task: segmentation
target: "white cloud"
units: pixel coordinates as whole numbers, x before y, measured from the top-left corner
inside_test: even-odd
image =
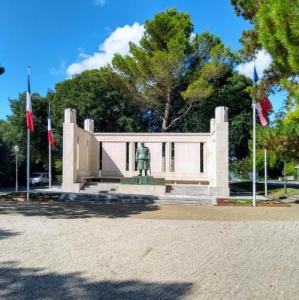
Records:
[[[257,55],[255,60],[255,64],[256,68],[259,78],[263,77],[263,72],[269,67],[272,61],[272,59],[269,53],[268,53],[264,50],[260,50]],[[253,61],[238,65],[236,68],[239,73],[251,78],[253,78],[253,69],[254,65]]]
[[[67,68],[67,74],[70,76],[83,72],[84,70],[95,69],[99,68],[111,62],[114,54],[118,53],[124,55],[129,53],[129,43],[130,41],[138,45],[144,33],[144,25],[135,22],[132,26],[126,25],[122,27],[118,27],[99,47],[99,51],[89,55],[81,52],[79,55],[80,61],[72,64]]]
[[[106,4],[106,0],[95,0],[94,4],[95,2],[95,5],[104,6]]]

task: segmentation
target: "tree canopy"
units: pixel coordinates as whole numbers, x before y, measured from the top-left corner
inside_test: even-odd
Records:
[[[102,69],[86,71],[81,74],[74,77],[74,78],[63,81],[57,84],[54,92],[48,94],[49,100],[52,106],[53,116],[53,121],[58,127],[59,132],[62,132],[63,115],[66,108],[73,108],[77,110],[78,123],[82,126],[84,118],[92,118],[95,122],[95,130],[100,132],[107,131],[115,132],[116,131],[129,131],[138,130],[138,126],[136,122],[138,111],[137,107],[130,102],[128,96],[123,94],[121,90],[116,86],[112,84],[108,75],[109,70],[105,68],[100,68]]]
[[[291,124],[285,125],[281,124],[277,126],[265,128],[259,132],[259,143],[262,147],[272,151],[282,160],[288,162],[292,161],[296,162],[299,161],[299,124]]]
[[[48,153],[47,151],[48,147],[47,136],[47,122],[48,102],[46,98],[36,93],[32,93],[32,105],[34,109],[34,118],[35,132],[31,136],[31,159],[33,163],[41,168],[47,168],[47,157]],[[10,105],[12,113],[8,117],[6,122],[2,124],[0,132],[5,141],[9,142],[10,148],[14,145],[18,145],[20,150],[19,152],[20,160],[21,162],[26,156],[26,136],[27,132],[25,116],[25,111],[26,93],[20,93],[18,99],[10,99]]]
[[[261,44],[271,55],[273,59],[273,67],[287,77],[299,74],[299,46],[298,42],[299,38],[299,4],[298,0],[264,0],[256,15],[256,21],[258,34],[258,38]]]
[[[141,40],[140,46],[130,43],[130,54],[125,56],[115,55],[111,69],[114,81],[141,106],[152,108],[161,120],[161,130],[165,131],[169,129],[189,112],[194,104],[210,96],[214,92],[215,83],[226,75],[236,61],[236,55],[223,45],[220,39],[208,33],[197,34],[193,33],[193,25],[188,14],[177,12],[174,8],[158,14],[152,19],[145,23],[145,34]]]
[[[289,92],[289,98],[293,98],[299,101],[299,89],[298,85],[299,63],[299,46],[298,42],[299,38],[299,4],[298,0],[260,0],[256,1],[250,0],[231,0],[232,5],[235,7],[236,14],[242,16],[253,24],[253,28],[249,30],[244,31],[241,38],[243,45],[243,49],[242,53],[245,60],[252,59],[258,50],[264,49],[272,56],[272,63],[269,69],[265,73],[264,84],[268,89],[274,84],[278,84]]]

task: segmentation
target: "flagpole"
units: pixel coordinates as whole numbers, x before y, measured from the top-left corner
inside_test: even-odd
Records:
[[[27,129],[27,194],[26,201],[28,202],[30,198],[30,131],[31,130]]]
[[[253,180],[253,205],[255,208],[256,204],[256,102],[253,97],[252,109],[253,107]]]
[[[51,189],[52,183],[52,176],[51,161],[51,143],[49,139],[48,143],[48,147],[49,161],[49,189]],[[50,103],[49,105],[49,117],[50,119]],[[48,120],[49,123],[49,119]]]
[[[51,189],[52,181],[51,166],[51,146],[49,142],[49,150],[48,148],[49,154],[49,189]]]
[[[253,112],[252,116],[253,126],[253,170],[252,175],[253,173],[252,184],[252,191],[253,197],[252,201],[253,203],[253,207],[256,207],[256,113],[257,105],[254,96],[252,96],[252,106]],[[253,82],[255,86],[258,81],[259,79],[255,67],[255,58],[253,61]]]
[[[16,171],[15,169],[16,173],[15,177],[16,176],[15,182],[16,186],[15,189],[17,193],[18,191],[18,154],[16,149],[15,153],[16,151]]]
[[[264,185],[265,196],[267,197],[267,192],[268,194],[267,187],[267,151],[268,150],[264,149],[264,183],[265,187]]]
[[[30,131],[28,127],[27,128],[27,188],[26,201],[29,202],[30,200]],[[30,67],[29,65],[27,70],[28,72],[28,79],[29,81],[30,71]],[[26,101],[27,103],[27,98]],[[28,94],[28,91],[27,92]]]

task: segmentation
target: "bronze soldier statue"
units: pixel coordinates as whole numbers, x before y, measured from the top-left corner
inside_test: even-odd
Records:
[[[141,143],[141,144],[137,149],[136,153],[137,169],[139,172],[138,176],[142,176],[142,171],[143,169],[146,177],[147,175],[147,171],[150,170],[150,153],[149,148],[144,145],[144,143]]]

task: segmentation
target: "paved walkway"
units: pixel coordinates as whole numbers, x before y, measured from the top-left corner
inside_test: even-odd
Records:
[[[49,204],[0,202],[0,299],[7,299],[253,299],[299,299],[299,211],[298,206],[287,208],[270,208],[200,207],[167,205],[163,206],[117,205],[102,205],[95,207]]]

